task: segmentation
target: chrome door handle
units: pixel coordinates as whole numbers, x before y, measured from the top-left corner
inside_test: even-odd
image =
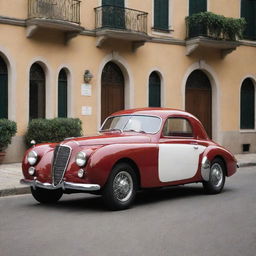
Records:
[[[198,149],[199,148],[197,143],[192,143],[194,149]]]

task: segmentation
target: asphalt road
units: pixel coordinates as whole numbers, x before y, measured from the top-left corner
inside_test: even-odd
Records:
[[[163,256],[201,256],[256,256],[256,167],[241,168],[237,174],[227,180],[225,188],[222,194],[210,196],[204,195],[201,184],[183,186],[157,191],[149,191],[140,193],[137,197],[134,207],[126,211],[110,212],[105,209],[100,197],[89,195],[65,195],[58,204],[51,206],[44,206],[39,204],[29,195],[0,198],[0,256],[7,256],[52,256],[66,255],[71,256],[121,256],[125,255],[130,256]]]

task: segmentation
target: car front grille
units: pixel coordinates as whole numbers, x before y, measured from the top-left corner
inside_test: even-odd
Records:
[[[56,186],[61,182],[68,164],[71,152],[71,148],[67,146],[61,146],[59,145],[55,147],[54,154],[53,165],[52,169],[53,181],[54,186]]]

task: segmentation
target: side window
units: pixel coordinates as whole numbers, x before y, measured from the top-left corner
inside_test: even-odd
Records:
[[[183,118],[178,118],[172,117],[174,118],[168,118],[164,126],[163,132],[163,136],[186,137],[193,137],[193,133],[191,125],[187,119]]]

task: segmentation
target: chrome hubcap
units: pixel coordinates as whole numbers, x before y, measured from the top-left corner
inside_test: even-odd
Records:
[[[114,194],[116,198],[117,199],[122,202],[124,202],[128,200],[131,197],[133,188],[133,181],[131,175],[127,172],[125,171],[121,171],[116,175],[114,179],[113,186]]]
[[[223,178],[223,174],[222,167],[217,163],[215,163],[211,168],[211,180],[212,184],[216,187],[218,187],[222,184]]]

